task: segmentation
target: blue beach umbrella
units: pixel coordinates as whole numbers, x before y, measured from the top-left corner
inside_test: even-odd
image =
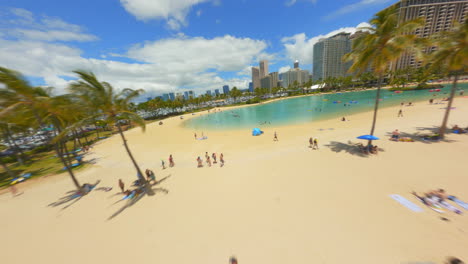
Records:
[[[364,135],[357,137],[358,139],[371,140],[379,140],[379,138],[375,136],[371,135]]]

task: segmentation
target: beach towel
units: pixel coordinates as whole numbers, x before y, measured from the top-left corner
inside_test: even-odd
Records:
[[[457,197],[453,196],[448,196],[448,199],[454,202],[458,205],[465,209],[466,210],[468,210],[468,203],[466,203],[458,199]]]
[[[424,210],[418,206],[405,198],[397,194],[393,194],[389,196],[392,198],[409,209],[415,212],[421,212]]]

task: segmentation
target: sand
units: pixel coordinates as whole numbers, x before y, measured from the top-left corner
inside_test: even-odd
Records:
[[[380,109],[376,133],[381,139],[375,143],[382,149],[378,155],[362,156],[355,152],[354,143],[363,142],[354,137],[370,132],[372,112],[349,116],[349,121],[332,120],[281,127],[262,127],[265,135],[253,137],[250,130],[204,131],[209,140],[194,140],[194,131],[182,127],[179,117],[168,118],[161,126],[156,123],[149,124],[144,134],[139,128],[125,132],[129,145],[142,169],[152,168],[161,182],[155,186],[155,195],[143,197],[131,206],[122,200],[116,183],[121,177],[128,186],[137,176],[118,135],[99,142],[85,158],[96,163],[76,175],[81,183],[101,181],[98,187],[114,187],[110,192],[95,190],[82,198],[57,206],[49,206],[75,188],[66,173],[28,185],[17,185],[23,194],[14,198],[8,193],[0,196],[2,263],[163,263],[227,263],[230,255],[236,255],[240,264],[329,263],[443,263],[447,256],[456,256],[468,262],[468,211],[463,216],[448,212],[441,214],[434,212],[411,196],[410,191],[424,192],[431,189],[442,188],[468,202],[468,178],[466,174],[466,153],[468,149],[468,135],[449,134],[444,142],[434,143],[418,141],[410,143],[388,141],[389,135],[397,127],[403,135],[427,132],[441,124],[445,105],[432,105],[419,101],[414,107],[403,107],[404,118],[396,118],[399,107]],[[467,127],[468,98],[457,97],[448,123]],[[217,164],[211,167],[196,168],[196,156],[204,157],[205,151],[224,154],[226,163],[222,168]],[[423,208],[423,212],[415,213],[391,199],[389,194],[399,194]],[[170,154],[174,155],[175,167],[161,170],[161,158],[166,160]],[[320,150],[308,149],[308,137],[318,137]],[[278,133],[279,142],[273,142],[274,130]]]

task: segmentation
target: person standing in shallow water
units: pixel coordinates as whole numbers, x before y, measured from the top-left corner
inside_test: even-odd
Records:
[[[278,141],[278,139],[276,131],[274,133],[274,139],[272,140],[277,141]]]

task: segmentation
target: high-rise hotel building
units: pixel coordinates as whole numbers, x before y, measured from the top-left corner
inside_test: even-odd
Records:
[[[351,63],[342,61],[343,56],[351,51],[351,45],[350,34],[342,32],[328,38],[321,39],[313,46],[313,76],[314,80],[324,80],[328,77],[339,77],[348,76],[347,72],[351,64]]]
[[[464,22],[468,15],[468,0],[402,0],[396,3],[399,21],[400,23],[419,18],[424,18],[426,22],[424,27],[417,29],[415,33],[420,37],[428,37],[439,32],[451,30],[454,26],[455,21],[462,23]],[[403,69],[409,67],[416,67],[420,66],[416,58],[411,54],[404,54],[392,67],[392,69]]]
[[[253,87],[254,89],[262,87],[261,86],[260,79],[260,69],[257,67],[252,67],[252,79]]]
[[[260,63],[260,79],[264,78],[265,77],[269,74],[268,64],[268,60],[261,60]]]

